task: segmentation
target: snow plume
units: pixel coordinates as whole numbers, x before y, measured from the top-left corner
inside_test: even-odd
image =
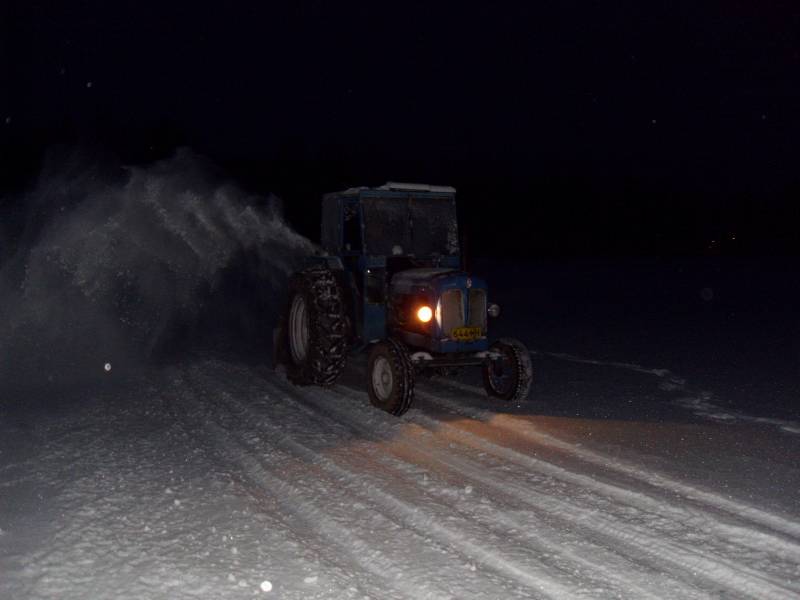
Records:
[[[51,157],[33,189],[24,200],[26,224],[24,233],[16,238],[16,251],[0,265],[0,357],[0,379],[34,377],[38,382],[63,380],[89,372],[107,377],[106,363],[114,365],[114,373],[133,361],[181,351],[201,341],[219,346],[258,349],[268,362],[272,325],[282,304],[287,275],[298,267],[301,257],[315,251],[312,243],[292,230],[283,219],[278,199],[252,196],[222,180],[211,165],[187,150],[179,150],[173,157],[149,166],[107,170],[73,156],[55,161]]]

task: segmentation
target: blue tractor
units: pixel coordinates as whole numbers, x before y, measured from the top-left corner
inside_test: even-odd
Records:
[[[324,195],[322,203],[322,255],[308,258],[308,267],[290,277],[287,304],[274,335],[275,364],[285,366],[288,378],[297,385],[332,385],[344,368],[348,353],[368,351],[366,384],[372,404],[395,415],[401,415],[412,405],[415,377],[422,374],[448,373],[466,366],[482,367],[484,386],[490,396],[512,401],[527,398],[532,380],[532,366],[529,353],[520,341],[506,337],[489,344],[487,317],[499,315],[499,306],[488,303],[486,282],[462,271],[454,187],[391,183],[377,188],[361,187]]]

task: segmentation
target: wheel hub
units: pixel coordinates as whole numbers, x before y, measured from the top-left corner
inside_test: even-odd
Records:
[[[300,364],[305,360],[308,354],[309,339],[308,322],[308,314],[305,300],[300,294],[294,297],[291,305],[289,317],[289,345],[292,358],[295,364]]]
[[[387,400],[391,394],[393,386],[393,375],[391,366],[386,358],[382,357],[378,357],[375,361],[373,366],[372,379],[373,389],[380,400]]]
[[[510,383],[510,378],[509,374],[511,369],[510,358],[506,352],[503,352],[502,358],[494,360],[490,368],[490,377],[496,390],[506,390]]]

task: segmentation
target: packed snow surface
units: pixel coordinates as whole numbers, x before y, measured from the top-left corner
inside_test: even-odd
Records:
[[[473,378],[420,380],[415,407],[400,419],[371,408],[364,392],[364,360],[352,360],[340,382],[330,390],[293,387],[282,374],[259,364],[201,356],[144,373],[105,372],[97,385],[66,389],[53,397],[4,397],[0,406],[0,598],[367,598],[384,599],[545,598],[800,598],[800,481],[798,424],[717,415],[711,399],[668,370],[570,355],[533,352],[536,367],[563,380],[540,381],[528,401],[515,406],[488,400]],[[598,389],[597,402],[614,393],[625,418],[606,419],[551,415],[549,402],[579,393],[588,404]],[[657,420],[641,417],[656,403],[662,412]]]

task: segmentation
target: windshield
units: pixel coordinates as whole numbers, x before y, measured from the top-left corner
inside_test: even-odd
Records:
[[[404,255],[427,256],[436,254],[445,255],[457,255],[459,251],[455,200],[451,197],[414,197],[410,198],[365,198],[363,204],[366,250],[369,255],[391,255],[394,246],[401,246]]]

